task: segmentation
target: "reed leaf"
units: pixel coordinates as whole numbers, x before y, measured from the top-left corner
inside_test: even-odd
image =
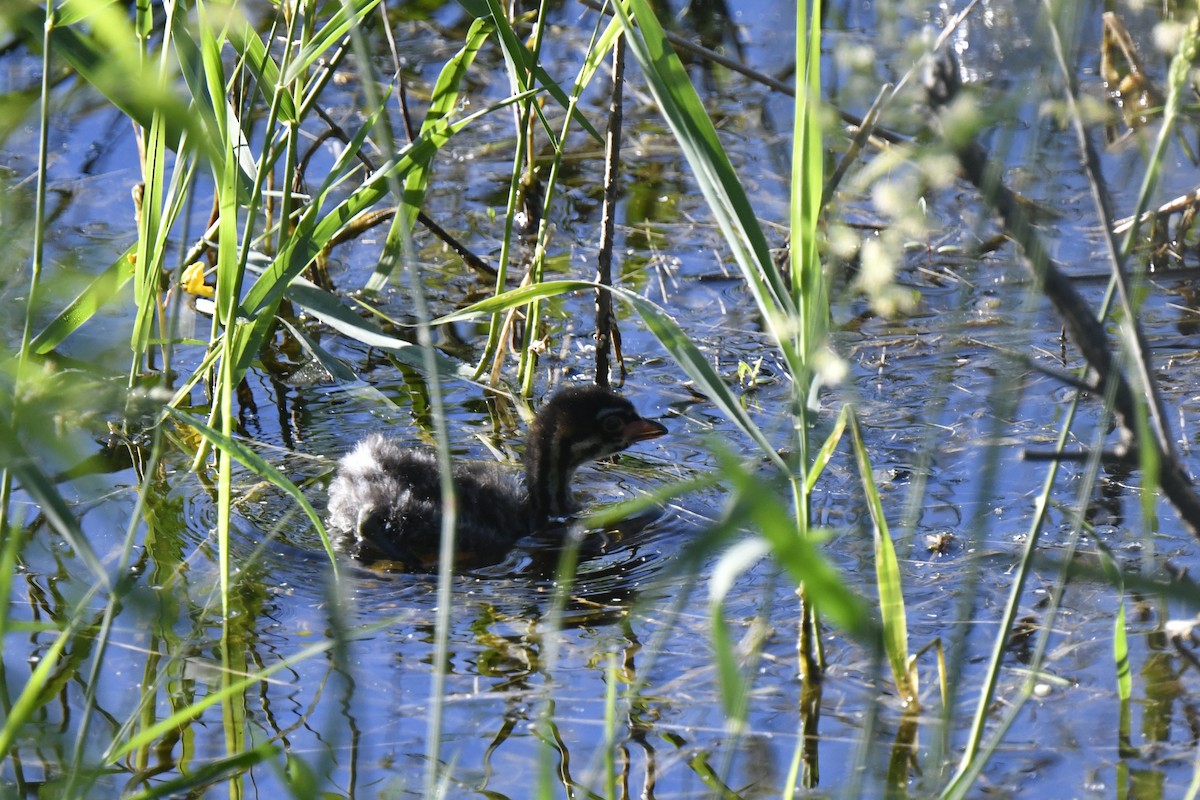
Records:
[[[309,68],[339,41],[348,35],[355,26],[361,25],[367,14],[379,4],[380,0],[340,0],[335,13],[309,40],[294,59],[285,72],[282,83],[290,84]]]
[[[616,750],[618,746],[618,732],[620,723],[617,711],[617,688],[622,678],[620,661],[616,652],[609,651],[605,668],[605,691],[603,724],[604,746],[602,751],[605,795],[611,798],[618,797],[617,784],[618,774],[616,760]]]
[[[629,0],[613,5],[625,32],[630,51],[638,62],[652,94],[694,173],[697,182],[760,310],[764,312],[774,340],[780,344],[789,340],[787,318],[795,314],[790,295],[772,263],[769,246],[760,226],[754,209],[720,142],[715,129],[681,62],[668,41],[650,6],[643,0]]]
[[[440,150],[449,139],[451,132],[439,126],[439,122],[449,117],[457,109],[460,84],[472,65],[479,50],[494,31],[494,26],[487,19],[476,19],[469,28],[464,45],[444,66],[434,86],[430,103],[421,130],[421,135],[429,137],[435,149]],[[433,156],[427,161],[418,163],[405,175],[403,196],[400,200],[400,213],[394,214],[383,255],[366,285],[367,291],[378,291],[382,289],[399,261],[399,243],[411,235],[413,225],[423,204]]]
[[[919,688],[916,667],[908,649],[906,614],[899,567],[869,457],[856,414],[851,410],[848,415],[854,451],[873,527],[875,565],[884,647],[897,689],[906,708],[918,702]]]
[[[486,0],[486,14],[475,12],[483,10],[482,4],[463,4],[477,17],[488,17],[495,27],[503,53],[511,74],[522,92],[534,90],[539,85],[564,109],[570,108],[571,103],[566,92],[545,70],[517,35],[498,0]],[[604,137],[585,119],[581,118],[580,125],[595,141],[602,142]],[[555,140],[555,134],[538,110],[548,137]]]
[[[388,334],[344,305],[338,297],[302,279],[296,279],[286,294],[291,301],[331,328],[346,336],[369,346],[389,352],[401,362],[418,369],[424,369],[424,363],[419,346]],[[467,377],[469,372],[466,367],[438,353],[437,362],[440,370],[446,374]],[[335,373],[341,369],[348,369],[343,362],[333,359],[343,366],[337,370],[329,370]]]
[[[632,293],[614,290],[614,294],[629,302],[641,316],[648,329],[695,383],[698,389],[750,438],[758,445],[761,453],[786,475],[788,471],[787,465],[760,428],[755,424],[723,378],[719,375],[709,359],[665,311],[650,301]]]
[[[238,221],[240,173],[237,167],[237,156],[242,136],[236,118],[231,115],[221,123],[224,157],[219,164],[214,165],[214,177],[217,187],[218,218],[217,245],[216,318],[228,331],[237,312],[237,303],[241,290],[245,271],[239,255],[239,228]],[[209,26],[201,26],[202,50],[205,54],[206,69],[212,89],[223,91],[213,100],[223,103],[224,70],[220,58],[214,53],[219,49],[210,41]],[[223,349],[227,359],[230,354],[229,349],[230,339],[226,338]]]
[[[219,678],[223,693],[221,705],[222,721],[227,757],[232,758],[246,751],[247,733],[248,686],[242,685],[237,676],[249,673],[249,662],[245,645],[248,619],[253,619],[253,612],[242,605],[244,598],[237,598],[236,621],[230,620],[228,614],[221,631],[220,648],[221,669]],[[229,776],[229,792],[232,797],[242,797],[241,773],[235,772]]]
[[[432,136],[438,149],[449,139],[448,134],[437,123],[449,117],[456,111],[459,101],[461,84],[473,64],[478,53],[494,31],[494,24],[488,20],[476,19],[469,28],[463,46],[443,67],[433,88],[430,103],[421,128],[421,134]],[[404,203],[412,206],[408,222],[410,228],[416,211],[420,206],[428,180],[428,162],[416,165],[406,177]]]
[[[1129,649],[1126,626],[1125,589],[1121,571],[1107,546],[1097,537],[1096,541],[1100,563],[1105,576],[1117,592],[1118,600],[1117,610],[1113,624],[1113,654],[1118,698],[1123,702],[1128,702],[1132,696],[1132,679],[1129,658]]]
[[[804,489],[806,493],[810,493],[814,490],[816,482],[820,477],[841,440],[852,408],[848,405],[844,405],[837,418],[832,429],[820,448],[819,448],[807,473]]]
[[[709,584],[709,624],[713,653],[716,664],[719,690],[726,719],[732,722],[736,731],[745,725],[749,689],[748,682],[743,675],[737,656],[737,650],[724,615],[725,599],[740,576],[769,553],[770,549],[767,540],[755,537],[737,543],[723,554],[713,571]]]
[[[798,585],[803,585],[808,596],[837,624],[852,635],[871,641],[875,633],[870,617],[862,600],[848,588],[837,571],[822,555],[812,535],[799,536],[795,520],[769,482],[764,482],[763,476],[750,471],[715,441],[712,448],[722,475],[731,488],[733,509],[717,527],[730,533],[751,522],[769,545],[772,555]]]
[[[167,156],[165,123],[160,115],[155,115],[144,143],[145,153],[137,249],[135,261],[135,302],[136,312],[130,344],[136,359],[141,359],[146,353],[158,304],[158,297],[162,262],[167,236],[162,224],[162,215],[165,163]]]
[[[213,37],[207,31],[198,35],[189,25],[188,15],[183,13],[172,13],[166,31],[170,36],[170,49],[181,69],[181,75],[192,97],[191,109],[198,117],[209,142],[221,142],[225,139],[223,115],[217,115],[216,110],[222,108],[225,93],[222,85],[215,96],[209,93],[210,83],[206,78],[206,56],[201,54],[200,38],[212,43]],[[205,19],[201,6],[200,21]],[[218,155],[218,151],[214,149],[211,155]]]
[[[606,528],[627,520],[638,517],[653,508],[660,507],[672,499],[715,487],[721,483],[721,474],[712,471],[689,479],[674,482],[640,491],[633,498],[608,505],[589,512],[583,524],[586,529]]]
[[[215,173],[218,213],[216,318],[226,331],[220,342],[219,376],[214,391],[216,402],[212,405],[211,416],[223,439],[230,440],[234,429],[234,389],[242,380],[243,372],[236,368],[239,352],[234,331],[247,327],[237,316],[237,299],[240,295],[244,274],[244,262],[239,258],[238,191],[241,175],[236,163],[241,130],[235,121],[227,121],[222,142],[224,157]],[[221,446],[217,454],[217,536],[222,615],[222,640],[228,637],[230,624],[229,569],[232,504],[232,450]],[[223,66],[209,64],[206,56],[206,71],[215,97],[224,96]],[[209,35],[210,28],[206,24],[200,28],[202,39]],[[214,48],[201,45],[202,53],[209,54]],[[222,647],[222,658],[228,658],[227,648]]]
[[[808,31],[804,25],[804,14],[797,8],[796,62],[797,94],[794,106],[792,171],[790,255],[793,299],[800,316],[798,349],[805,365],[811,365],[817,352],[826,342],[829,313],[829,301],[823,265],[819,255],[819,222],[823,190],[824,152],[820,123],[821,73],[821,0],[813,0],[810,11]]]
[[[355,381],[359,379],[357,374],[343,361],[337,358],[323,348],[315,341],[301,328],[285,317],[281,317],[279,321],[315,362],[319,364],[334,380],[342,383]]]
[[[126,800],[157,800],[157,798],[174,798],[182,796],[196,796],[205,788],[249,771],[253,767],[279,755],[280,751],[276,745],[268,742],[263,742],[250,749],[229,756],[192,767],[185,774],[178,777],[150,785],[140,792],[121,795]]]
[[[440,325],[472,319],[526,305],[537,299],[545,299],[576,291],[592,289],[598,285],[593,282],[578,280],[559,280],[543,282],[510,290],[476,302],[459,310],[443,316],[431,321],[431,325]]]
[[[18,735],[24,726],[38,709],[53,697],[46,695],[43,690],[52,678],[59,665],[59,659],[68,642],[73,639],[73,631],[69,628],[61,631],[48,648],[40,654],[40,659],[16,699],[8,710],[4,723],[0,730],[0,752],[8,754],[15,743]]]
[[[589,85],[596,72],[607,60],[615,44],[617,37],[621,36],[623,32],[620,22],[615,18],[611,18],[603,29],[594,38],[585,55],[583,63],[580,68],[572,94],[572,103],[578,106],[578,99],[584,88]]]
[[[208,19],[204,12],[205,6],[201,5],[199,33],[201,56],[205,79],[201,101],[196,104],[205,107],[205,113],[212,117],[217,127],[215,141],[229,145],[217,151],[221,158],[213,164],[214,177],[222,175],[226,159],[231,158],[241,169],[233,186],[239,204],[246,205],[257,199],[254,185],[260,183],[251,145],[243,128],[238,111],[229,99],[228,81],[222,56],[225,41],[224,34],[214,35],[216,28]],[[288,96],[285,88],[281,87],[272,94],[272,112],[277,114],[281,99]],[[268,144],[264,149],[263,159],[266,161],[271,148]]]
[[[292,80],[282,80],[279,67],[271,56],[264,43],[248,21],[239,12],[236,18],[230,21],[225,30],[224,36],[253,76],[260,90],[265,93],[270,92],[278,98],[278,118],[287,123],[300,122],[296,102],[291,90]],[[295,61],[291,68],[299,72]],[[233,8],[228,13],[238,13]]]
[[[57,347],[68,337],[118,298],[133,276],[136,244],[127,250],[93,279],[89,285],[45,326],[31,341],[30,346],[32,353],[45,354]]]

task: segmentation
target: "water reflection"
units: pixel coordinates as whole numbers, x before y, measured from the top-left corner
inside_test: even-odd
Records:
[[[655,750],[648,735],[660,715],[657,700],[636,694],[615,729],[604,728],[603,694],[583,688],[597,678],[616,687],[642,684],[636,656],[642,651],[635,620],[646,592],[666,592],[685,575],[675,574],[663,582],[670,560],[646,554],[683,532],[667,518],[637,532],[636,541],[626,540],[580,559],[579,574],[564,598],[559,598],[550,555],[536,549],[536,542],[525,542],[502,564],[458,576],[454,581],[444,740],[454,764],[453,782],[491,797],[527,797],[529,781],[546,762],[535,753],[544,748],[553,754],[553,780],[570,795],[597,789],[599,741],[617,755],[614,778],[628,795],[630,782],[643,785],[638,796],[655,797]],[[354,627],[374,628],[383,619],[391,620],[380,634],[392,645],[386,654],[352,641],[352,673],[390,684],[388,705],[398,714],[412,713],[425,699],[424,667],[433,652],[436,582],[430,575],[379,572],[356,566],[348,569],[343,605]],[[355,720],[367,732],[351,757],[376,762],[378,757],[377,720]],[[643,774],[636,774],[628,746],[635,741],[643,755]],[[361,695],[349,707],[364,709]]]

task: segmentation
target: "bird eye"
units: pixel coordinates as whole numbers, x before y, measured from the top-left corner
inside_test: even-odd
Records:
[[[602,431],[607,434],[614,434],[621,430],[623,426],[622,420],[618,417],[614,415],[603,417],[601,424]]]

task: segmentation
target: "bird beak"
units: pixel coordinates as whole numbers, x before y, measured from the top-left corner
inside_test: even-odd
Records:
[[[656,422],[642,418],[638,418],[625,426],[622,432],[625,440],[631,443],[657,438],[664,435],[668,432],[664,426]]]

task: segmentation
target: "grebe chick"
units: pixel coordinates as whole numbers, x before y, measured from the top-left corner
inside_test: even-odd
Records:
[[[578,510],[569,483],[580,465],[619,452],[640,441],[656,438],[668,432],[663,425],[640,416],[629,401],[602,387],[590,386],[563,389],[546,402],[529,429],[524,456],[524,482],[511,470],[494,463],[471,461],[454,464],[453,473],[458,507],[455,546],[457,563],[479,565],[497,562],[522,537]],[[442,520],[439,472],[432,450],[405,448],[377,434],[363,439],[339,464],[338,473],[329,488],[329,524],[339,548],[362,560],[396,560],[416,569],[437,564]]]

